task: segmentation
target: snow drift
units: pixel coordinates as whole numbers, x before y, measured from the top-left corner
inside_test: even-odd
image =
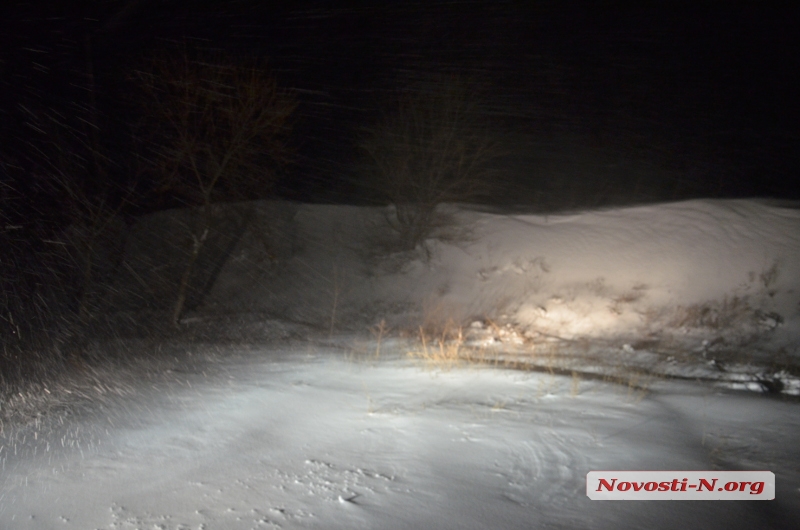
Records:
[[[522,336],[570,339],[681,340],[681,346],[701,347],[702,343],[759,344],[774,350],[797,343],[800,332],[800,209],[763,201],[741,200],[697,200],[685,202],[553,215],[535,215],[482,211],[464,206],[441,208],[442,224],[435,229],[425,248],[412,252],[392,252],[392,234],[385,225],[385,210],[342,206],[299,205],[279,234],[272,236],[279,250],[267,270],[254,234],[245,236],[227,263],[207,302],[207,309],[222,312],[259,311],[339,329],[364,330],[382,319],[413,329],[422,324],[450,321],[459,325],[488,320],[501,325],[511,324]]]

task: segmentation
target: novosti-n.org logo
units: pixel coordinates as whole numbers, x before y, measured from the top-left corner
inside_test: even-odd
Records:
[[[593,500],[773,500],[775,496],[775,478],[773,473],[768,471],[592,471],[587,474],[587,496]]]

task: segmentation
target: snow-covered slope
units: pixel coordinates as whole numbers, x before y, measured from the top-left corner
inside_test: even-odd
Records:
[[[618,340],[620,344],[646,341],[689,348],[755,346],[772,351],[792,349],[800,340],[800,209],[752,200],[698,200],[685,202],[556,215],[528,215],[449,207],[441,211],[446,222],[426,244],[427,251],[392,252],[385,210],[339,206],[301,205],[278,239],[292,250],[283,252],[265,273],[254,237],[246,237],[219,279],[208,306],[219,311],[257,310],[326,327],[364,331],[384,318],[395,327],[413,329],[436,322],[466,325],[476,321],[507,326],[534,342],[539,338]]]

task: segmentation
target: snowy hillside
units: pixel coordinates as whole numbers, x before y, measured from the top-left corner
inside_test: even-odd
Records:
[[[760,201],[694,201],[548,216],[488,212],[452,207],[443,211],[443,224],[427,243],[427,251],[391,252],[391,233],[386,227],[384,210],[337,206],[300,205],[277,239],[284,249],[266,269],[256,239],[248,235],[227,263],[205,308],[218,313],[257,311],[281,318],[314,324],[330,331],[343,330],[365,333],[384,318],[391,329],[413,332],[421,325],[436,333],[448,326],[463,326],[476,339],[486,339],[488,330],[502,328],[508,346],[522,344],[523,356],[541,348],[567,353],[600,345],[617,350],[614,359],[640,351],[653,353],[648,366],[667,360],[717,362],[711,369],[693,368],[717,376],[724,363],[757,362],[771,365],[780,351],[780,364],[796,356],[800,337],[800,210]],[[675,367],[662,366],[657,370],[675,372]]]
[[[93,345],[95,355],[112,359],[118,350],[138,360],[104,372],[102,364],[60,392],[70,398],[26,426],[5,428],[0,435],[0,528],[46,529],[455,528],[788,528],[800,518],[800,461],[795,447],[800,431],[797,408],[800,331],[800,208],[763,201],[697,201],[555,215],[535,215],[450,206],[442,210],[441,222],[423,248],[399,253],[383,209],[260,202],[255,222],[221,261],[204,300],[183,319],[184,333],[162,342],[124,337]],[[776,500],[769,502],[602,502],[586,498],[586,473],[595,470],[769,470],[776,474]],[[131,283],[147,276],[162,251],[148,241],[173,237],[176,211],[144,220],[128,242]]]

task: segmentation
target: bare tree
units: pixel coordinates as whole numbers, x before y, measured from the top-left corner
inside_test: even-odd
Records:
[[[454,76],[436,76],[404,90],[398,95],[394,111],[368,130],[360,145],[367,156],[366,171],[368,186],[377,188],[379,194],[395,207],[389,219],[390,224],[399,234],[401,243],[408,249],[413,249],[427,238],[436,224],[436,208],[440,203],[471,201],[486,191],[488,186],[488,163],[500,153],[486,125],[478,100],[465,81]]]
[[[159,191],[179,196],[186,205],[198,207],[199,221],[190,228],[192,244],[178,288],[172,314],[173,324],[178,325],[185,303],[193,268],[207,240],[215,218],[214,203],[264,196],[274,184],[278,167],[288,161],[287,136],[290,118],[296,106],[292,93],[279,88],[275,80],[258,61],[233,58],[220,53],[206,54],[186,52],[161,56],[151,61],[148,68],[137,72],[138,81],[147,96],[145,129],[148,142],[147,163],[157,179]]]

